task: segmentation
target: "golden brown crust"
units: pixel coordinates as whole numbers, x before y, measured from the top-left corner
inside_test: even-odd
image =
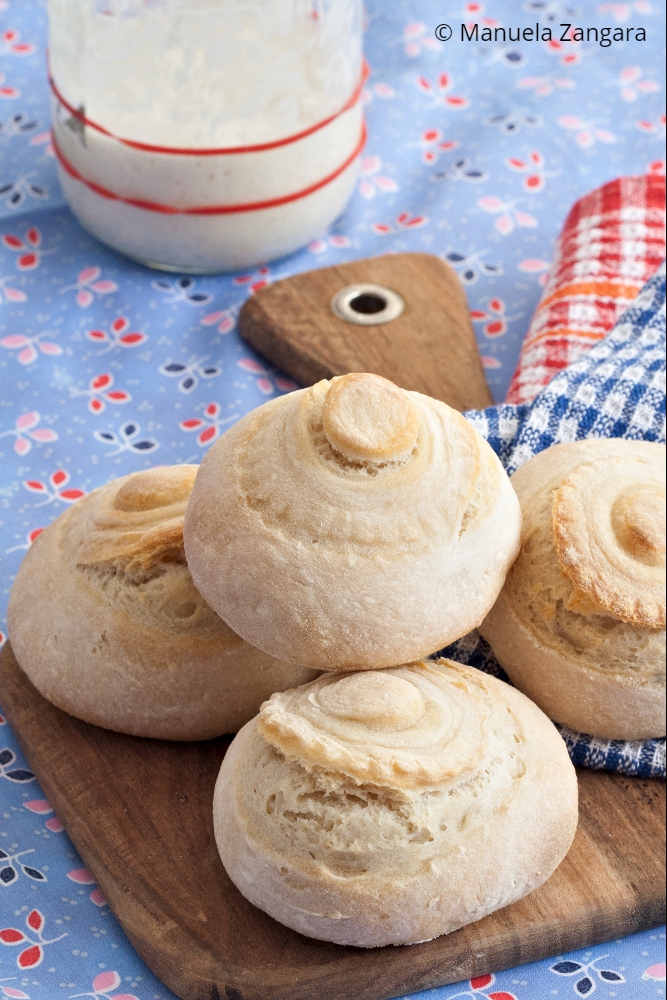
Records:
[[[143,471],[117,482],[115,487],[105,487],[96,492],[95,503],[80,503],[74,508],[69,531],[72,542],[71,560],[77,565],[100,569],[107,567],[126,575],[169,562],[185,564],[183,540],[183,518],[197,472],[197,466],[172,466]]]
[[[665,501],[664,450],[658,446],[652,463],[632,458],[605,459],[582,465],[572,470],[555,492],[552,513],[552,527],[555,547],[562,571],[570,578],[578,591],[596,608],[598,614],[611,613],[623,621],[652,628],[665,628]],[[576,610],[579,596],[577,592],[571,609]]]
[[[333,449],[353,460],[379,462],[406,459],[415,445],[419,429],[419,414],[407,393],[379,375],[352,373],[334,380],[325,397],[322,412],[323,431]]]
[[[387,671],[354,672],[342,678],[336,674],[324,674],[310,685],[275,695],[261,707],[257,730],[288,759],[296,760],[308,770],[318,766],[341,774],[360,784],[365,782],[405,789],[427,789],[468,773],[474,773],[484,752],[486,687],[484,678],[447,660],[447,670],[424,661]],[[457,724],[460,717],[465,719],[464,727]]]

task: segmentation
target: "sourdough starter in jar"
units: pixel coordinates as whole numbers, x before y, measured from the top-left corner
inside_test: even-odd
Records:
[[[245,267],[292,252],[328,225],[341,213],[354,187],[364,133],[360,94],[362,68],[360,0],[67,0],[48,0],[54,137],[61,183],[67,200],[81,224],[106,244],[151,266],[202,273]]]

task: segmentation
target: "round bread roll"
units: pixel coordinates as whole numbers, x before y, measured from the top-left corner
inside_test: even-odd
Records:
[[[104,727],[133,735],[182,740],[204,739],[239,730],[271,693],[312,679],[316,672],[274,659],[243,641],[215,614],[195,588],[183,556],[183,517],[198,467],[183,465],[133,473],[93,491],[56,519],[36,540],[20,567],[10,594],[8,624],[12,645],[19,664],[43,696],[71,715]]]
[[[583,732],[607,739],[641,740],[665,735],[665,445],[620,439],[591,439],[553,446],[527,461],[511,478],[521,504],[524,522],[521,551],[508,576],[503,590],[480,630],[513,682],[555,720]]]
[[[490,447],[460,414],[437,400],[401,389],[377,375],[354,373],[317,384],[269,402],[246,416],[220,438],[203,460],[187,510],[184,529],[186,556],[196,585],[221,618],[248,641],[275,656],[326,670],[372,669],[400,664],[432,653],[477,626],[495,601],[520,542],[520,509],[506,473]]]
[[[546,716],[516,689],[473,668],[442,659],[378,671],[324,675],[298,689],[273,696],[234,739],[223,761],[214,794],[214,828],[219,854],[232,881],[252,903],[299,933],[340,944],[370,947],[426,941],[476,920],[530,893],[549,877],[570,848],[577,824],[577,778],[562,738]]]

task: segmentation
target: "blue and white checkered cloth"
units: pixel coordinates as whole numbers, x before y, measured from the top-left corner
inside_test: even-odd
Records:
[[[466,418],[489,441],[510,475],[531,457],[554,444],[588,438],[622,438],[665,442],[665,350],[666,346],[665,267],[664,262],[608,336],[579,361],[558,374],[531,404],[518,406],[504,404],[465,414]],[[665,777],[665,740],[632,741],[604,740],[558,726],[576,766],[616,771],[627,775]],[[507,679],[489,647],[477,633],[472,633],[445,649],[441,654]]]

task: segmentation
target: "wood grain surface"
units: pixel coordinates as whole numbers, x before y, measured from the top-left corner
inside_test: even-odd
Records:
[[[246,901],[229,880],[218,857],[214,841],[211,806],[214,782],[230,738],[189,744],[147,740],[113,733],[74,719],[44,700],[20,669],[8,645],[0,655],[0,683],[4,711],[42,787],[135,948],[158,977],[183,1000],[381,1000],[533,961],[653,926],[665,919],[665,789],[662,782],[580,770],[580,823],[572,849],[551,879],[536,892],[468,927],[425,944],[369,950],[344,947],[308,939],[280,925]]]
[[[241,337],[277,367],[305,385],[354,371],[369,372],[384,376],[404,388],[418,391],[444,401],[456,409],[484,408],[493,402],[484,376],[464,290],[455,272],[436,256],[420,253],[404,253],[360,260],[290,277],[260,290],[245,303],[238,318]],[[366,326],[353,325],[335,316],[330,305],[333,295],[346,285],[365,282],[379,284],[398,292],[406,302],[403,315],[386,325]]]

